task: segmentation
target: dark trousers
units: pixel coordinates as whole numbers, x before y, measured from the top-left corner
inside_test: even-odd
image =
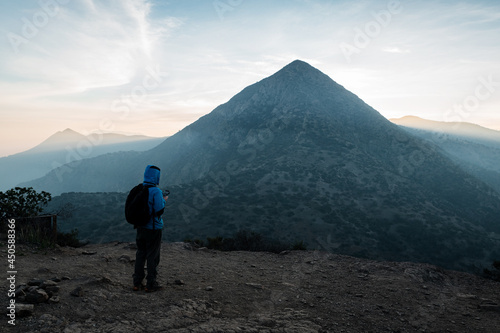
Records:
[[[160,259],[160,253],[162,234],[162,229],[153,230],[139,227],[137,230],[136,242],[137,246],[135,268],[133,276],[133,282],[135,286],[140,285],[145,276],[144,269],[144,265],[147,261],[147,286],[152,287],[156,281],[157,269]]]

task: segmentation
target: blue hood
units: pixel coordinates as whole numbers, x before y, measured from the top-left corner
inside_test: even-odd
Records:
[[[159,185],[160,177],[160,169],[157,167],[152,165],[148,165],[145,170],[144,175],[144,183],[146,183],[154,185]]]

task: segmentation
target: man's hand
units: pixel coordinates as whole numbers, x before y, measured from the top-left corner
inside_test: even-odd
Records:
[[[169,190],[163,190],[162,192],[164,200],[166,201],[168,198],[168,194],[169,196],[170,192]]]

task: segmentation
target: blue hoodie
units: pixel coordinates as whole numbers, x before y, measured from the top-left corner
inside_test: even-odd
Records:
[[[163,221],[161,217],[165,207],[165,201],[163,198],[162,191],[158,188],[160,177],[160,169],[157,167],[152,165],[148,165],[145,170],[144,175],[144,180],[143,185],[148,186],[153,186],[149,188],[149,201],[150,213],[156,212],[147,225],[145,225],[144,228],[153,229],[153,222],[154,224],[154,229],[163,229]]]

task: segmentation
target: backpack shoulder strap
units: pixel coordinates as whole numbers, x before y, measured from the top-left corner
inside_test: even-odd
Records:
[[[152,203],[151,212],[151,216],[150,214],[152,221],[152,230],[156,229],[155,228],[155,217],[154,200],[154,194],[152,197]],[[148,190],[149,192],[149,188],[153,187],[155,186],[148,186]],[[148,192],[148,196],[149,198],[149,194]]]
[[[152,210],[151,214],[152,222],[152,230],[155,230],[155,215],[154,200],[154,196],[153,194],[152,201]],[[148,184],[143,187],[149,191],[149,188],[156,187],[156,186]],[[149,192],[148,195],[149,197]]]

